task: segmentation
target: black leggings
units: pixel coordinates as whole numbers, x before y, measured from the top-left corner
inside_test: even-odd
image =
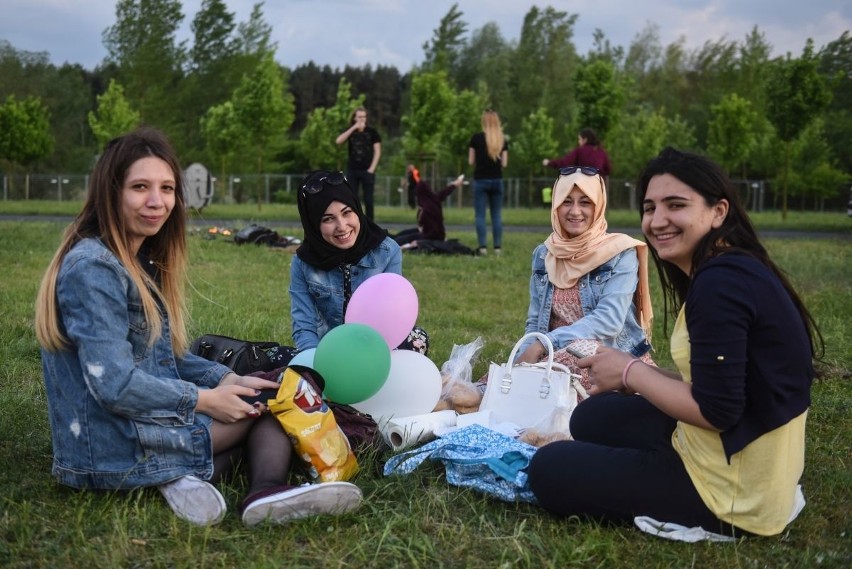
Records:
[[[533,457],[528,469],[530,486],[541,506],[552,513],[561,516],[577,515],[607,522],[630,523],[635,516],[649,516],[660,522],[673,522],[689,527],[701,526],[708,531],[730,535],[734,534],[734,528],[716,517],[702,501],[670,439],[677,422],[663,413],[642,397],[612,392],[591,397],[579,404],[571,416],[570,427],[574,441],[559,441],[542,447]],[[736,535],[743,535],[742,530],[736,530]]]

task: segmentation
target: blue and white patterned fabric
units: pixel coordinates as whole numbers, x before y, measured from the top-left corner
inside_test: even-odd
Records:
[[[410,473],[427,459],[444,462],[448,482],[453,485],[472,488],[505,501],[537,502],[529,487],[527,474],[524,470],[537,448],[482,426],[475,424],[457,430],[422,446],[396,455],[387,461],[384,467],[384,475]]]

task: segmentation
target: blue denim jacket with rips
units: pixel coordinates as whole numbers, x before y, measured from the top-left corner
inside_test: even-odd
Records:
[[[356,264],[336,267],[328,271],[317,268],[304,262],[297,255],[292,258],[289,291],[291,305],[292,337],[297,349],[302,350],[314,348],[318,345],[320,339],[330,330],[344,323],[344,268],[349,267],[352,293],[366,280],[376,274],[387,273],[402,274],[402,253],[398,244],[391,237],[386,237],[380,244],[365,255]]]
[[[549,330],[554,286],[549,280],[545,267],[546,245],[540,244],[535,250],[532,257],[532,273],[530,281],[530,302],[524,333],[539,332],[546,334],[557,351],[576,339],[598,339],[605,345],[630,353],[639,358],[651,349],[644,332],[638,322],[633,301],[635,290],[638,284],[638,259],[635,249],[631,248],[620,253],[581,278],[578,283],[580,298],[584,316],[569,326],[559,327],[553,330]],[[522,344],[517,353],[521,354],[534,339],[529,339]]]
[[[171,347],[169,320],[163,315],[162,335],[151,343],[138,289],[117,257],[97,239],[85,239],[76,244],[63,259],[57,279],[56,300],[61,329],[72,346],[64,351],[41,351],[53,445],[53,473],[60,483],[77,488],[123,489],[158,485],[188,474],[208,479],[213,473],[210,417],[195,412],[199,388],[215,388],[230,369],[191,354],[176,358]]]

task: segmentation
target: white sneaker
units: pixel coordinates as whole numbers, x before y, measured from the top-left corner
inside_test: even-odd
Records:
[[[328,482],[297,487],[281,486],[262,491],[245,499],[242,508],[242,520],[248,526],[253,526],[265,521],[279,524],[298,519],[325,514],[340,514],[358,509],[362,501],[362,492],[356,485],[346,482]]]
[[[184,520],[197,525],[212,525],[220,522],[224,517],[227,509],[225,501],[222,495],[213,485],[194,476],[188,475],[157,487],[177,516]]]

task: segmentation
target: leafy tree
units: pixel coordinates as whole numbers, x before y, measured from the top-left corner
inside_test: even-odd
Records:
[[[572,83],[578,59],[572,40],[574,26],[578,16],[555,10],[551,7],[541,10],[533,6],[525,16],[513,65],[514,75],[512,82],[513,99],[504,102],[502,114],[506,125],[520,122],[531,108],[544,107],[557,125],[564,126],[562,131],[555,134],[565,147],[577,134],[571,127],[573,123],[574,91]]]
[[[402,141],[406,155],[412,157],[419,163],[435,159],[441,151],[442,134],[448,126],[448,110],[453,106],[454,94],[449,84],[446,72],[439,71],[416,74],[412,80],[410,110],[402,119],[405,130]]]
[[[451,104],[446,115],[446,120],[440,143],[440,147],[442,162],[449,164],[454,172],[463,172],[467,161],[469,142],[472,134],[481,129],[481,118],[482,110],[487,107],[487,102],[482,92],[477,93],[466,89],[458,93],[454,93]]]
[[[262,10],[264,2],[259,2],[254,4],[248,21],[238,25],[237,43],[238,51],[243,54],[250,55],[261,58],[267,54],[274,53],[277,49],[277,44],[271,40],[272,29],[271,25],[266,22]]]
[[[621,106],[624,100],[624,93],[620,84],[616,79],[613,65],[601,59],[597,59],[579,66],[575,74],[575,87],[578,110],[577,129],[587,127],[594,129],[600,138],[604,139],[619,115]]]
[[[342,169],[346,156],[346,145],[336,145],[335,140],[340,133],[348,127],[348,122],[354,109],[364,104],[364,95],[354,98],[351,94],[351,87],[347,79],[341,78],[338,85],[337,99],[333,107],[316,107],[308,116],[306,127],[302,132],[299,141],[299,151],[305,157],[310,169],[331,168]]]
[[[123,86],[111,79],[107,92],[97,97],[97,111],[89,111],[88,116],[88,122],[101,150],[103,149],[109,140],[131,130],[140,124],[140,114],[133,109],[124,96]]]
[[[318,107],[328,107],[334,104],[340,79],[340,74],[327,65],[320,67],[311,61],[306,64],[300,65],[293,69],[290,75],[290,88],[294,98],[296,116],[292,127],[297,133],[305,127],[309,113]]]
[[[185,45],[176,41],[177,32],[184,17],[179,0],[118,0],[116,7],[116,23],[104,31],[103,40],[108,52],[107,61],[117,64],[119,82],[125,86],[130,100],[139,111],[144,122],[157,125],[163,129],[173,131],[172,127],[178,122],[176,108],[174,104],[174,93],[180,79],[185,58]],[[177,132],[170,132],[175,139]]]
[[[281,70],[273,59],[272,54],[268,53],[261,61],[253,73],[245,75],[234,92],[232,99],[237,120],[244,132],[251,133],[248,142],[256,167],[255,171],[259,174],[263,173],[265,162],[277,152],[283,144],[286,133],[294,117],[294,106],[292,96],[285,89],[285,83]],[[260,191],[258,187],[257,195],[260,200]]]
[[[501,109],[508,109],[510,100],[514,97],[511,87],[514,50],[503,38],[496,23],[490,22],[472,33],[469,41],[461,51],[455,82],[457,89],[476,91],[486,91],[494,108]]]
[[[15,165],[20,165],[26,167],[32,166],[35,162],[49,155],[52,151],[54,141],[50,131],[50,122],[48,110],[37,97],[28,97],[19,101],[14,95],[8,95],[5,104],[0,105],[0,161],[5,161],[14,169]]]
[[[15,49],[9,42],[0,40],[0,103],[13,94],[19,99],[29,97],[38,97],[48,110],[51,122],[51,132],[55,142],[53,152],[39,162],[42,167],[53,170],[82,171],[89,168],[94,145],[86,120],[86,114],[91,109],[94,99],[92,92],[93,76],[79,65],[64,64],[60,68],[52,65],[46,52],[30,52]]]
[[[847,191],[847,176],[833,165],[833,159],[831,147],[825,135],[825,125],[823,119],[817,118],[806,127],[792,145],[791,163],[792,167],[788,179],[789,195],[801,198],[801,207],[804,208],[806,199],[811,197],[819,208],[824,199],[837,196],[840,189]]]
[[[807,126],[830,102],[831,94],[824,78],[818,71],[816,58],[813,53],[813,42],[809,39],[800,58],[792,60],[789,55],[774,62],[767,86],[767,117],[774,126],[778,136],[784,143],[784,164],[782,170],[782,219],[787,219],[788,177],[791,159],[792,143]]]
[[[697,152],[696,139],[692,125],[678,115],[671,118],[667,117],[664,109],[642,108],[635,112],[624,113],[614,128],[610,137],[610,151],[614,176],[625,178],[632,180],[636,179],[649,160],[657,155],[664,147],[669,146],[682,150]]]
[[[207,153],[211,160],[218,163],[219,172],[217,177],[221,180],[226,180],[231,169],[234,158],[240,155],[248,145],[249,133],[243,129],[237,118],[232,100],[209,108],[206,114],[201,120],[201,129],[206,145]]]
[[[611,64],[614,68],[618,68],[622,63],[624,59],[624,49],[620,46],[613,47],[601,29],[596,28],[593,33],[593,45],[586,58],[589,61],[601,60]]]
[[[756,142],[755,131],[758,118],[749,101],[734,93],[726,95],[718,104],[711,106],[712,118],[709,125],[708,152],[731,174],[739,165],[744,167]],[[745,178],[745,171],[741,173]]]
[[[737,63],[738,73],[737,84],[732,88],[738,95],[750,101],[753,110],[760,116],[765,114],[766,91],[765,87],[770,67],[769,63],[772,47],[766,39],[764,35],[755,25],[739,47],[739,55]]]
[[[191,25],[194,41],[189,53],[189,57],[191,68],[205,77],[209,77],[217,73],[222,62],[227,60],[236,53],[237,47],[236,40],[233,35],[236,26],[233,13],[228,11],[225,2],[221,0],[203,0],[199,10],[193,19]]]
[[[848,30],[843,32],[838,39],[828,43],[819,53],[819,68],[821,73],[830,78],[830,87],[832,91],[832,99],[831,103],[826,111],[824,125],[826,139],[831,147],[840,168],[852,177],[852,34]]]
[[[431,40],[423,44],[424,54],[424,71],[434,72],[443,71],[447,73],[449,77],[453,77],[464,41],[463,37],[467,29],[467,24],[461,20],[463,14],[458,7],[458,3],[454,3],[439,23],[439,27],[433,31],[433,35]]]
[[[512,139],[512,147],[513,163],[518,164],[517,171],[523,171],[527,175],[529,196],[528,203],[535,203],[532,194],[535,190],[533,186],[533,176],[541,170],[541,157],[555,155],[558,147],[554,134],[554,120],[547,115],[546,109],[540,108],[531,113],[521,121],[520,132]]]

